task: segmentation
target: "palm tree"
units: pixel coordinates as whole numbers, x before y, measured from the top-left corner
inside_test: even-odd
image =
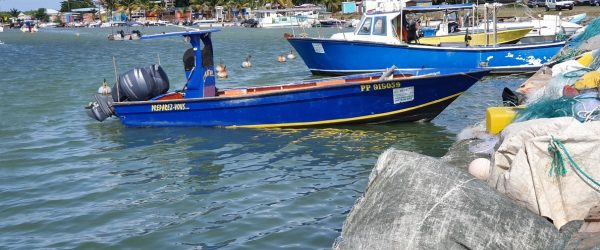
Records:
[[[139,5],[138,0],[119,0],[118,5],[123,8],[128,12],[128,16],[127,18],[130,22],[133,9],[139,9]]]
[[[161,3],[156,3],[152,5],[151,10],[151,11],[156,13],[158,14],[158,18],[159,20],[162,19],[162,15],[166,9],[163,1],[159,2]]]
[[[195,11],[199,11],[201,10],[203,6],[205,1],[203,0],[190,0],[190,5],[189,7],[193,9]]]
[[[284,6],[286,8],[293,7],[293,4],[291,0],[277,0],[277,4],[279,4],[279,6]]]
[[[118,0],[97,0],[96,3],[96,4],[101,6],[105,9],[107,10],[107,16],[110,16],[112,19],[112,13],[116,6],[116,1]]]
[[[10,12],[10,16],[16,18],[17,18],[20,13],[21,12],[17,9],[13,8],[8,12]]]
[[[327,9],[333,13],[334,12],[339,11],[339,10],[341,6],[341,1],[339,0],[322,0],[321,4],[322,3],[323,3]]]
[[[138,0],[138,7],[144,10],[144,16],[146,19],[148,10],[150,10],[152,6],[151,7],[152,3],[151,4],[150,0]]]

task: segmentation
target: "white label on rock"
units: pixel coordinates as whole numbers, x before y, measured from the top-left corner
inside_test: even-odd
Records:
[[[394,104],[395,104],[412,101],[414,100],[414,87],[412,86],[410,87],[398,88],[394,88],[393,91],[393,100]]]

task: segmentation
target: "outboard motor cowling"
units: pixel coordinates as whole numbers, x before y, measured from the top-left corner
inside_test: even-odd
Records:
[[[150,73],[154,81],[154,85],[152,93],[152,97],[155,97],[164,94],[169,90],[170,86],[170,84],[166,73],[160,65],[158,65],[154,64],[146,68]]]
[[[144,101],[150,99],[152,96],[152,91],[154,87],[154,80],[152,76],[149,71],[145,68],[135,68],[131,70],[124,73],[119,76],[118,81],[118,85],[120,94],[124,95],[129,101]]]
[[[127,98],[121,91],[117,89],[117,84],[114,84],[111,90],[111,94],[114,102],[122,102],[127,100]]]

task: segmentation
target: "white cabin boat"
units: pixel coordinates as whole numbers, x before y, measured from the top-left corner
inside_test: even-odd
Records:
[[[290,9],[281,9],[259,10],[254,11],[255,18],[258,22],[257,27],[266,28],[298,27],[310,27],[318,18],[319,12],[317,8],[292,8]]]

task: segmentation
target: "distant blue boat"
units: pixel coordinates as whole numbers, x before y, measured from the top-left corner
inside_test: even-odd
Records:
[[[354,32],[334,34],[331,38],[294,37],[293,35],[285,35],[288,41],[298,53],[311,71],[316,74],[332,74],[337,75],[367,72],[374,72],[383,70],[390,65],[395,65],[401,69],[450,68],[475,68],[488,69],[496,73],[534,71],[540,68],[542,64],[548,61],[564,46],[565,42],[487,46],[469,46],[465,43],[453,43],[440,46],[424,45],[418,44],[417,30],[411,30],[403,16],[405,13],[426,12],[445,10],[455,10],[473,8],[473,4],[462,4],[458,5],[439,5],[428,7],[406,7],[400,11],[366,13]],[[410,40],[411,34],[415,40]]]
[[[168,92],[168,78],[160,66],[132,70],[120,76],[118,83],[112,89],[111,95],[96,94],[96,101],[87,107],[87,111],[90,116],[101,121],[112,115],[117,116],[123,124],[130,126],[206,126],[263,128],[268,127],[296,127],[354,123],[379,123],[401,121],[431,120],[466,90],[489,72],[484,69],[447,69],[401,70],[304,81],[287,84],[246,88],[220,89],[215,88],[215,79],[211,37],[211,33],[219,30],[203,30],[205,31],[180,32],[141,37],[145,39],[173,36],[183,36],[191,42],[194,56],[186,68],[188,78],[187,87],[182,91]]]

